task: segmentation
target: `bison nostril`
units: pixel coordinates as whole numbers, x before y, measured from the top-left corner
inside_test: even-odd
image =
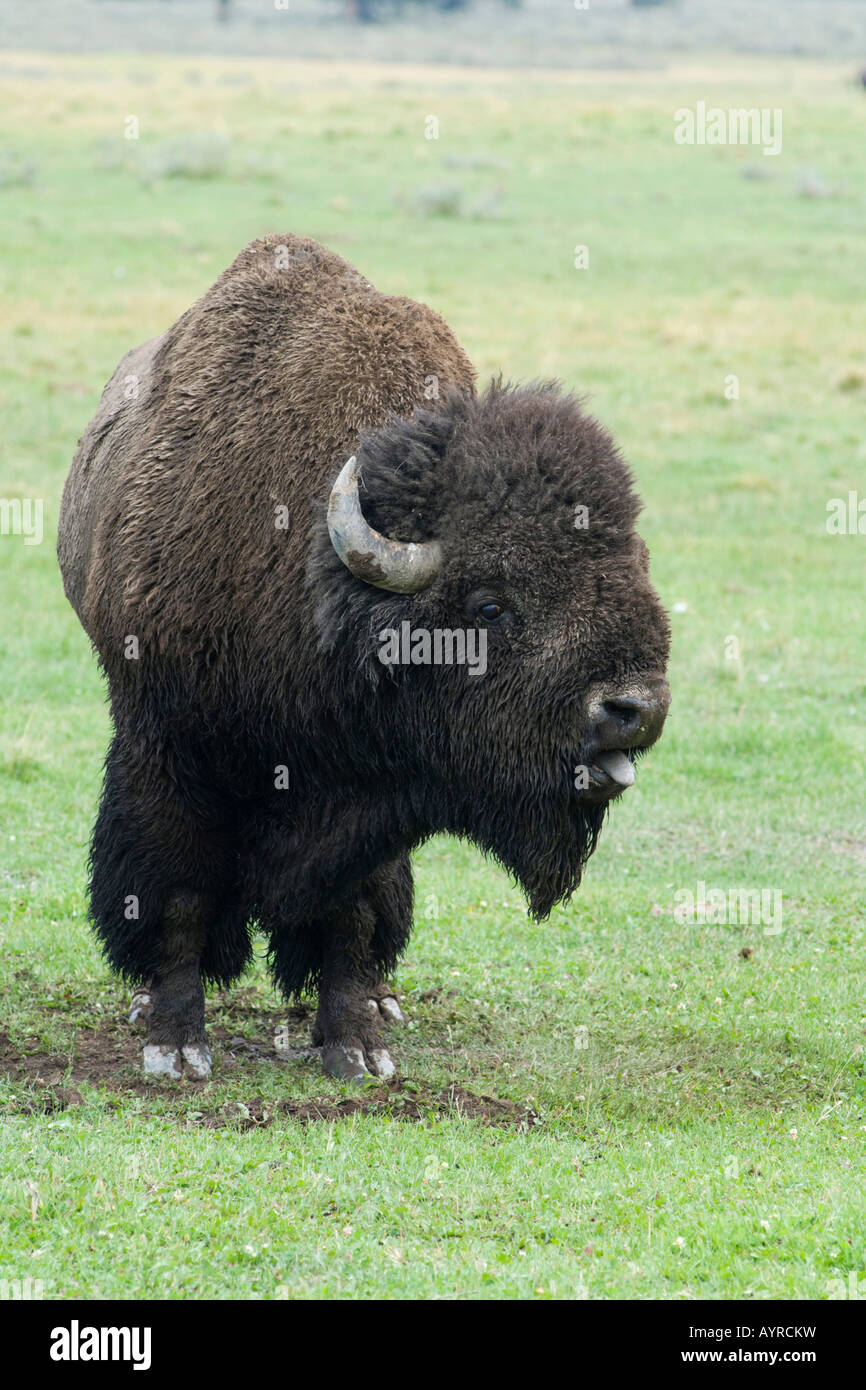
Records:
[[[670,694],[666,681],[646,681],[640,686],[624,690],[610,689],[603,691],[590,703],[587,715],[586,732],[595,747],[603,749],[629,749],[644,748],[655,742],[662,730],[670,699]]]
[[[649,708],[649,702],[635,698],[624,697],[617,699],[608,699],[603,702],[602,707],[604,718],[610,721],[626,735],[636,733],[640,727],[642,719]]]

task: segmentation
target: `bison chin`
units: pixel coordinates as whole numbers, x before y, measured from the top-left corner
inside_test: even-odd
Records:
[[[537,922],[547,918],[554,906],[569,899],[580,884],[585,865],[594,852],[607,809],[606,804],[580,804],[572,801],[566,806],[557,808],[554,814],[537,807],[527,810],[525,819],[515,820],[506,810],[496,828],[497,833],[471,836],[477,843],[515,877],[527,897],[530,913]]]

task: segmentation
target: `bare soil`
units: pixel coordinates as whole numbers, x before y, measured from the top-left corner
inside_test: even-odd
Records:
[[[185,1079],[180,1083],[143,1077],[140,1069],[142,1037],[138,1028],[120,1021],[101,1029],[77,1028],[71,1057],[44,1051],[36,1038],[16,1042],[0,1031],[0,1073],[24,1088],[6,1107],[7,1113],[46,1115],[84,1104],[82,1084],[107,1092],[109,1107],[118,1108],[124,1097],[136,1096],[178,1102],[177,1119],[181,1124],[213,1129],[231,1126],[242,1129],[260,1128],[281,1121],[304,1123],[335,1120],[368,1113],[385,1113],[396,1119],[418,1122],[453,1114],[487,1126],[524,1129],[541,1123],[535,1112],[512,1101],[472,1093],[455,1084],[436,1092],[426,1092],[402,1077],[377,1085],[369,1084],[351,1096],[324,1095],[313,1099],[269,1101],[258,1096],[207,1108],[213,1083]],[[210,1023],[208,1033],[218,1055],[221,1076],[266,1061],[279,1067],[298,1060],[318,1062],[317,1050],[307,1043],[311,1011],[303,1005],[274,1014],[264,1012],[241,993],[217,1006],[221,1022]],[[274,1037],[279,1031],[288,1045],[276,1052]]]

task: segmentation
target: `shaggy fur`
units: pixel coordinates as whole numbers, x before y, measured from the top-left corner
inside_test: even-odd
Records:
[[[80,445],[64,492],[58,547],[65,588],[107,672],[115,731],[92,848],[91,913],[111,964],[132,980],[178,981],[172,1013],[197,1015],[198,976],[226,985],[249,960],[252,926],[269,934],[274,978],[287,993],[320,988],[319,1038],[375,1044],[379,1035],[358,1023],[355,997],[376,989],[408,939],[412,901],[408,851],[429,835],[445,830],[470,839],[517,875],[539,917],[575,888],[599,830],[605,806],[586,803],[573,790],[573,767],[589,754],[586,711],[592,694],[659,678],[668,655],[668,623],[648,579],[646,549],[632,528],[639,509],[628,471],[607,434],[554,384],[513,389],[496,382],[478,399],[471,365],[447,325],[425,305],[379,293],[350,266],[313,242],[289,236],[255,241],[171,330],[123,358]],[[401,540],[440,539],[444,564],[431,587],[411,597],[382,592],[354,578],[334,553],[324,520],[330,488],[348,454],[358,453],[364,514],[383,533]],[[386,667],[376,658],[380,632],[405,620],[426,629],[487,626],[487,674],[473,679],[463,667]],[[478,594],[493,594],[508,611],[489,627],[477,613]],[[202,1036],[197,1022],[157,1027],[160,1037]],[[589,529],[575,528],[576,505],[589,507]]]

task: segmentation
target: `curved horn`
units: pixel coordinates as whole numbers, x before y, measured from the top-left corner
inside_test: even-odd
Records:
[[[370,585],[396,593],[412,594],[429,586],[441,565],[441,548],[437,540],[420,543],[394,541],[382,535],[369,525],[363,515],[358,494],[357,458],[353,455],[345,464],[333,486],[328,506],[328,530],[335,552],[354,576]]]

